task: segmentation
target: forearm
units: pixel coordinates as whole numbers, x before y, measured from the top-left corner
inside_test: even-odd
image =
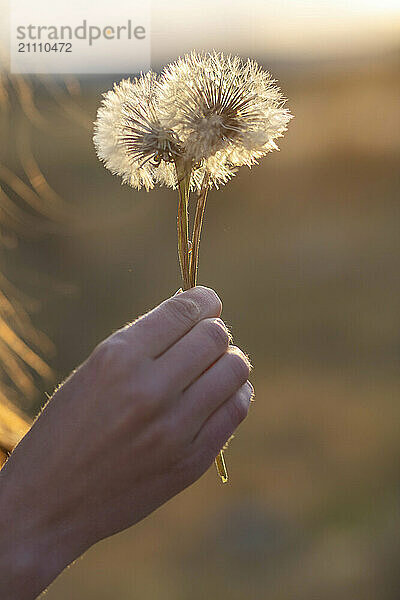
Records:
[[[41,471],[44,466],[34,460],[36,438],[33,434],[32,439],[24,440],[0,472],[0,597],[9,600],[27,600],[35,598],[49,585],[60,572],[86,549],[83,544],[82,526],[79,520],[79,512],[69,508],[67,503],[61,504],[58,497],[64,491],[57,489],[56,482],[47,482]]]

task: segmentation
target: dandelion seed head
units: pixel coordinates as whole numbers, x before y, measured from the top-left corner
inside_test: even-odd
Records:
[[[112,173],[122,177],[122,181],[138,189],[144,187],[149,191],[156,183],[174,187],[176,183],[174,160],[182,151],[179,139],[172,129],[161,123],[158,114],[157,97],[158,85],[157,76],[151,71],[138,78],[123,80],[106,93],[97,114],[97,120],[95,124],[94,143],[98,156]]]
[[[253,60],[244,61],[238,57],[216,52],[201,54],[192,52],[164,69],[159,88],[160,105],[164,122],[169,122],[184,144],[186,152],[195,161],[202,163],[210,172],[213,181],[223,183],[233,175],[237,167],[244,165],[250,166],[267,153],[278,148],[275,140],[283,135],[292,116],[284,106],[285,100],[269,73],[265,71]]]
[[[254,61],[215,52],[205,54],[191,53],[166,66],[160,80],[152,71],[135,80],[123,80],[105,95],[95,123],[94,143],[99,157],[110,171],[121,176],[123,182],[137,188],[145,187],[148,191],[156,184],[177,187],[175,163],[181,159],[192,168],[191,189],[199,189],[205,172],[209,178],[210,185],[217,187],[227,182],[242,165],[251,166],[267,153],[279,149],[275,141],[283,135],[292,116],[285,106],[285,101],[274,79]]]

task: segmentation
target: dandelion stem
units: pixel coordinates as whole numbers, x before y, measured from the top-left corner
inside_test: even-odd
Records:
[[[204,175],[200,190],[198,196],[193,228],[192,247],[190,255],[190,268],[189,272],[190,278],[190,287],[194,287],[197,282],[197,277],[199,257],[199,250],[202,227],[208,191],[209,189],[209,174],[207,171]],[[215,460],[216,469],[223,483],[228,482],[228,476],[225,463],[223,451],[221,450]]]
[[[193,228],[193,241],[189,242],[189,228],[188,211],[189,191],[192,165],[182,159],[176,159],[175,163],[179,194],[177,217],[178,252],[183,284],[183,289],[187,290],[196,285],[197,278],[200,240],[207,196],[209,185],[209,174],[206,172],[204,176],[198,198]],[[223,483],[229,481],[224,458],[223,451],[221,450],[215,460],[216,468],[219,475]]]
[[[222,483],[227,483],[228,479],[228,475],[225,462],[224,455],[223,451],[221,450],[215,459],[215,463],[218,474],[220,476]]]
[[[188,213],[188,200],[191,171],[191,166],[185,161],[178,158],[175,162],[178,185],[179,193],[179,198],[177,218],[178,252],[184,291],[190,288],[189,262],[189,248]]]
[[[192,249],[190,259],[190,281],[191,287],[196,286],[197,281],[197,277],[199,254],[199,250],[202,227],[208,191],[209,189],[209,174],[207,171],[204,176],[198,198],[194,222],[193,229]]]

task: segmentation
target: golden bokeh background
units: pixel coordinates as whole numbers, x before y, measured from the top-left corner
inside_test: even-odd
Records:
[[[233,332],[235,343],[248,352],[254,365],[255,402],[226,454],[231,484],[222,487],[212,468],[202,479],[135,527],[97,545],[55,581],[46,595],[49,600],[132,598],[152,600],[254,599],[397,600],[400,593],[399,561],[400,551],[399,486],[400,430],[399,378],[400,316],[399,160],[400,156],[399,80],[400,48],[392,35],[399,18],[394,6],[379,19],[366,15],[368,26],[346,50],[338,37],[336,51],[329,22],[329,51],[323,51],[323,19],[299,33],[288,2],[276,14],[276,31],[284,30],[284,9],[299,42],[297,53],[291,49],[290,29],[263,47],[261,34],[274,29],[256,1],[248,9],[260,35],[241,34],[239,52],[251,53],[277,77],[295,117],[279,148],[252,170],[244,169],[222,190],[210,192],[200,256],[199,282],[216,288],[224,303],[223,317]],[[0,329],[0,358],[15,354],[28,363],[28,372],[5,370],[0,435],[23,429],[55,386],[109,333],[173,293],[180,286],[176,250],[176,199],[173,191],[136,192],[123,186],[100,165],[92,147],[91,128],[102,93],[113,85],[113,77],[19,78],[2,72],[0,164],[2,249],[1,260],[4,294],[19,306],[17,322],[1,298],[0,307],[11,330]],[[154,19],[153,60],[155,69],[190,45],[190,35],[201,31],[192,24],[177,41],[159,15]],[[226,31],[221,48],[235,50],[235,39]],[[206,37],[214,34],[203,31],[195,47],[207,49]],[[25,348],[11,338],[16,327]],[[11,405],[21,412],[10,418]],[[300,16],[302,3],[293,2]],[[348,23],[340,32],[353,32]]]

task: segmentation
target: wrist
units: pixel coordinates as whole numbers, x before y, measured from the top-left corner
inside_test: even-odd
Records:
[[[41,469],[37,463],[34,471],[27,469],[16,452],[0,472],[0,598],[11,600],[27,600],[37,597],[55,578],[62,570],[87,549],[83,542],[84,536],[77,515],[60,502],[54,489],[34,475]]]

